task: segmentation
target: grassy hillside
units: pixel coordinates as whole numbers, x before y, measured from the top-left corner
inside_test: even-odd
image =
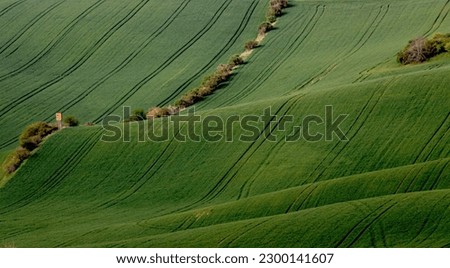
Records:
[[[293,115],[299,118],[312,114],[323,116],[327,105],[332,105],[336,114],[349,114],[342,127],[349,140],[285,142],[285,136],[294,130],[291,124],[282,132],[274,125],[264,127],[278,138],[275,142],[266,139],[262,132],[250,142],[180,142],[173,137],[165,142],[138,142],[140,124],[134,123],[118,126],[131,129],[131,142],[101,142],[100,137],[107,132],[99,126],[66,129],[52,136],[41,147],[0,191],[0,235],[5,243],[13,243],[20,247],[395,247],[450,247],[450,126],[449,55],[443,55],[423,64],[404,67],[395,62],[395,54],[412,38],[450,29],[450,1],[427,0],[322,1],[295,1],[245,65],[239,68],[230,83],[195,107],[201,115],[215,115],[224,118],[234,115],[259,115],[269,106],[276,115]],[[158,63],[137,60],[136,69],[114,75],[98,89],[99,95],[92,95],[71,108],[87,118],[96,112],[100,115],[109,111],[107,103],[142,105],[148,100],[154,104],[170,98],[179,84],[199,82],[189,78],[198,71],[179,64],[170,65],[123,103],[121,95],[131,92],[111,85],[126,85],[150,69],[158,69]],[[198,48],[177,57],[182,62],[214,62],[209,69],[240,47],[241,39],[254,36],[256,24],[263,18],[266,1],[259,1],[244,33],[220,57],[214,47],[224,46],[212,32],[199,37]],[[174,20],[196,21],[193,16],[202,7],[214,13],[221,4],[204,5],[205,1],[191,1],[186,9],[193,13]],[[118,48],[116,56],[98,56],[92,63],[107,66],[98,70],[101,74],[127,54]],[[162,62],[170,58],[169,47],[153,45],[148,53]],[[160,24],[173,13],[141,13],[142,17]],[[38,79],[69,63],[58,60],[56,65],[29,75]],[[244,13],[243,5],[249,8],[251,1],[224,1]],[[57,83],[66,82],[83,90],[83,83],[69,77]],[[158,8],[174,10],[182,2],[170,1]],[[156,38],[181,38],[185,32],[173,29],[172,36]],[[234,18],[225,21],[234,30],[241,23]],[[18,76],[10,81],[28,85],[33,83]],[[61,86],[53,90],[64,97],[68,91]],[[38,97],[33,96],[24,107],[35,106]],[[52,109],[36,108],[36,118]],[[84,79],[102,81],[101,75],[93,74]],[[235,128],[234,138],[246,132],[242,128]],[[98,7],[97,11],[109,17],[112,13]],[[166,81],[164,87],[150,86],[158,81]],[[164,120],[156,120],[150,123],[160,127]],[[232,35],[222,35],[223,40],[234,40]],[[117,37],[115,47],[124,40]],[[178,136],[186,131],[185,123]],[[103,34],[108,30],[94,28]],[[138,35],[124,30],[123,34]]]
[[[1,37],[0,44],[0,86],[2,93],[0,104],[0,123],[3,127],[0,136],[0,149],[10,147],[21,129],[31,122],[38,120],[53,120],[56,111],[77,115],[84,122],[93,121],[98,122],[107,114],[120,111],[123,105],[147,109],[158,104],[166,104],[199,83],[205,73],[215,69],[218,64],[227,60],[232,55],[241,51],[245,41],[255,37],[257,27],[264,17],[267,1],[257,0],[212,0],[207,2],[199,0],[174,0],[161,2],[148,0],[118,1],[99,0],[65,1],[40,1],[1,1],[0,12]]]

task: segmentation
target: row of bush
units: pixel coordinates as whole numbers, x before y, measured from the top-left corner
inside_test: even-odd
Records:
[[[38,122],[28,126],[22,133],[19,138],[20,147],[15,150],[7,159],[4,164],[4,170],[9,174],[15,172],[26,159],[28,159],[32,152],[40,145],[44,138],[59,129],[54,125],[43,122]]]
[[[37,149],[44,139],[46,137],[59,129],[55,124],[51,124],[43,122],[36,122],[26,127],[19,137],[19,144],[20,146],[11,153],[3,164],[3,168],[7,174],[11,174],[16,171],[25,160],[29,158],[32,152]],[[65,126],[74,127],[79,125],[79,121],[76,117],[72,116],[66,116],[63,121]],[[93,125],[92,123],[88,123],[85,125]]]
[[[135,121],[158,118],[172,115],[177,113],[182,109],[189,107],[202,100],[207,96],[211,94],[230,79],[234,68],[245,63],[245,60],[239,55],[235,55],[229,60],[227,64],[220,64],[214,73],[204,78],[200,86],[186,93],[178,100],[177,100],[173,106],[163,107],[152,107],[147,113],[145,117],[135,113],[130,117],[130,121]],[[270,0],[265,22],[259,25],[258,32],[260,36],[270,31],[274,28],[273,24],[283,13],[283,9],[289,7],[288,0]],[[244,47],[247,52],[257,47],[260,43],[256,40],[253,40],[246,42]]]
[[[266,18],[269,23],[273,23],[278,19],[276,18],[282,16],[283,12],[283,9],[287,8],[289,5],[288,0],[270,0],[270,5],[266,15]]]
[[[402,64],[407,65],[407,64],[420,63],[424,62],[440,54],[450,51],[450,34],[436,34],[430,39],[423,37],[419,37],[415,39],[409,41],[407,46],[401,51],[397,55],[397,61]]]

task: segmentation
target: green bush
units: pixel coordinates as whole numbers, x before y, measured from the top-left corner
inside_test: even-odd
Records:
[[[3,167],[5,171],[7,174],[11,174],[17,170],[23,162],[24,161],[29,158],[30,154],[30,153],[27,149],[20,147],[19,147],[7,158],[5,162]]]
[[[450,34],[436,34],[430,39],[423,37],[419,37],[410,41],[406,47],[401,51],[397,55],[397,61],[402,64],[407,65],[407,64],[420,63],[424,62],[435,56],[445,52],[448,52],[450,47]]]
[[[38,147],[41,142],[43,138],[49,135],[53,132],[57,130],[57,128],[51,125],[44,122],[38,122],[32,124],[25,129],[22,133],[19,138],[19,142],[20,146],[30,151],[31,151]]]
[[[74,116],[68,116],[64,118],[64,122],[67,126],[71,127],[75,127],[79,125],[79,120]]]
[[[259,27],[258,32],[259,30],[259,34],[264,34],[272,30],[273,29],[273,25],[272,24],[268,22],[266,22],[262,23]]]
[[[233,67],[241,65],[245,63],[243,58],[239,55],[235,55],[231,57],[228,63],[228,65],[232,66]]]
[[[154,108],[149,109],[149,110],[146,116],[147,119],[151,119],[158,118],[171,115],[172,111],[168,108],[152,107]]]
[[[254,40],[252,40],[245,43],[245,49],[247,50],[251,50],[257,47],[258,46],[258,42]]]

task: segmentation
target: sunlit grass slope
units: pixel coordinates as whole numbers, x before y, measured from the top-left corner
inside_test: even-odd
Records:
[[[66,129],[50,137],[0,191],[0,238],[21,247],[450,247],[450,75],[450,58],[444,55],[421,65],[403,67],[395,63],[395,54],[410,38],[439,31],[446,32],[450,27],[450,1],[393,1],[375,0],[371,1],[295,1],[277,24],[278,30],[269,33],[263,44],[252,56],[249,63],[238,69],[230,84],[197,106],[197,112],[202,115],[217,115],[225,119],[232,115],[261,114],[269,106],[276,115],[293,115],[299,118],[312,114],[323,116],[327,105],[333,105],[335,115],[349,114],[341,127],[349,140],[284,142],[284,137],[294,129],[289,124],[285,132],[269,125],[264,128],[277,136],[277,142],[268,141],[262,133],[251,142],[180,142],[172,137],[166,142],[138,142],[138,123],[124,125],[131,128],[131,142],[101,142],[100,137],[107,133],[100,126]],[[244,130],[236,127],[234,137],[244,134]],[[151,123],[159,127],[162,121],[157,120]],[[158,100],[158,94],[149,99]]]
[[[0,87],[1,91],[0,108],[0,122],[2,129],[0,136],[0,149],[10,148],[23,127],[36,120],[53,120],[55,112],[59,111],[79,117],[82,122],[99,121],[106,115],[118,111],[122,105],[146,109],[158,104],[167,104],[200,82],[204,74],[215,69],[218,64],[226,62],[231,55],[241,52],[244,42],[255,37],[257,27],[264,17],[267,1],[259,0],[178,0],[160,1],[144,0],[122,1],[101,0],[63,1],[48,0],[42,1],[4,1],[0,2]]]

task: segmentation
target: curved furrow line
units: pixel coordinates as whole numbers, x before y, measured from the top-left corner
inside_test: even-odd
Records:
[[[449,12],[449,8],[450,0],[448,0],[444,5],[440,11],[438,15],[433,22],[432,26],[422,35],[426,37],[429,36],[434,30],[438,29],[447,16]],[[439,24],[438,22],[441,17],[443,17]]]
[[[297,36],[292,43],[286,45],[282,51],[278,54],[283,56],[279,57],[274,61],[258,75],[256,79],[255,79],[241,90],[240,93],[228,99],[223,105],[228,105],[232,103],[237,100],[245,98],[253,92],[267,80],[268,80],[275,71],[280,68],[284,62],[290,58],[290,57],[307,38],[313,31],[315,27],[325,12],[326,6],[324,5],[317,5],[315,12],[304,28],[302,30]]]
[[[404,192],[406,193],[408,192],[412,192],[416,190],[412,189],[411,190],[409,189],[413,186],[420,174],[423,170],[426,167],[422,166],[421,166],[419,170],[413,175],[415,176],[411,178],[409,182],[407,187],[406,187]]]
[[[233,165],[225,174],[221,179],[224,183],[216,188],[215,192],[211,192],[210,196],[205,202],[209,201],[215,198],[225,191],[227,187],[236,176],[243,167],[246,166],[247,161],[251,158],[262,145],[266,140],[263,134],[269,129],[269,135],[273,134],[274,130],[276,130],[281,122],[282,118],[286,115],[299,100],[300,98],[293,100],[291,104],[287,107],[280,118],[271,129],[272,124],[267,124],[264,130],[259,134],[257,138],[245,151]],[[237,199],[241,199],[245,187],[249,181],[247,179],[244,184],[241,188],[238,194]],[[281,109],[275,113],[275,115],[272,120],[276,119],[276,118],[281,111]]]
[[[443,173],[444,175],[444,172],[447,168],[448,164],[449,166],[450,161],[447,161],[444,165],[439,173],[436,177],[436,179],[433,184],[430,188],[430,190],[431,190],[435,189],[442,176]]]
[[[412,176],[411,172],[415,172],[414,175],[415,176],[417,176],[418,173],[420,173],[421,169],[419,170],[417,170],[413,168],[408,171],[408,172],[401,180],[396,189],[394,192],[394,194],[398,194],[403,185],[406,181],[406,180]],[[409,189],[409,186],[408,187]]]
[[[381,5],[379,13],[371,25],[367,30],[367,31],[361,38],[358,42],[347,55],[343,56],[346,58],[351,56],[358,52],[371,38],[376,31],[377,31],[381,24],[384,20],[390,9],[390,5],[389,4],[386,6],[382,6]],[[384,13],[383,10],[384,7],[385,7]],[[381,12],[383,14],[380,16]]]
[[[184,0],[177,8],[161,26],[155,31],[134,51],[130,54],[118,65],[112,70],[104,76],[98,80],[92,85],[82,92],[77,96],[59,109],[58,111],[64,112],[75,106],[93,92],[104,83],[113,76],[129,65],[134,59],[140,55],[143,50],[147,47],[172,24],[179,15],[187,6],[191,0]],[[50,115],[47,120],[51,119],[54,115]]]
[[[320,81],[329,74],[337,67],[342,64],[342,60],[350,57],[356,53],[368,42],[380,25],[386,16],[390,8],[388,4],[386,9],[383,14],[384,6],[380,6],[378,13],[374,19],[367,28],[358,41],[348,52],[339,54],[334,60],[334,62],[324,68],[320,73],[316,75],[304,82],[300,85],[295,87],[296,91],[305,88],[306,86],[313,85]]]
[[[272,124],[268,123],[260,133],[253,143],[248,147],[221,178],[211,190],[203,197],[198,201],[193,204],[189,205],[188,209],[200,203],[204,203],[209,201],[213,199],[222,193],[227,187],[235,177],[239,171],[251,157],[260,147],[265,141],[264,135],[269,129],[269,133],[272,134],[274,130],[278,127],[282,119],[279,119],[275,125],[271,128]],[[285,111],[281,117],[287,114],[291,109],[299,100],[302,96],[298,98],[293,100],[292,99],[288,100],[281,105],[275,113],[271,121],[272,123],[285,107],[286,107]],[[238,195],[238,199],[240,199],[242,194],[243,189],[241,186],[241,190]],[[291,100],[293,102],[288,105]]]
[[[129,99],[138,91],[170,65],[179,57],[206,34],[216,23],[231,3],[233,1],[225,1],[219,8],[208,22],[206,26],[197,33],[186,43],[166,60],[155,70],[149,74],[140,81],[108,108],[99,116],[92,122],[99,123],[104,117],[113,112],[121,105]]]
[[[341,149],[338,152],[332,159],[330,162],[324,165],[325,162],[335,149],[341,145],[342,143],[338,142],[332,148],[309,176],[309,179],[320,167],[322,171],[312,180],[315,182],[321,177],[326,170],[326,167],[331,165],[348,145],[354,137],[356,137],[359,132],[365,123],[366,120],[368,119],[383,96],[390,84],[394,82],[394,78],[386,83],[386,85],[379,85],[380,89],[376,89],[365,105],[362,111],[358,115],[356,119],[355,119],[347,132],[348,134],[352,130],[356,123],[365,111],[367,110],[367,114],[361,121],[361,122],[355,131],[349,139],[348,142],[344,142]],[[374,96],[380,90],[379,95],[370,108],[368,107]]]
[[[261,164],[258,168],[249,179],[249,180],[245,182],[245,186],[244,184],[239,191],[243,193],[241,196],[246,197],[248,197],[253,186],[256,182],[258,178],[259,175],[263,172],[264,172],[264,163],[266,163],[275,153],[275,155],[282,149],[285,144],[286,139],[279,139],[279,141],[274,144],[269,150],[266,154],[264,158],[261,162]],[[247,188],[244,195],[244,188],[245,187]],[[283,119],[281,117],[280,121],[280,125]]]
[[[0,11],[0,17],[2,16],[8,12],[15,7],[16,7],[22,3],[26,1],[27,0],[20,0],[18,1],[17,1],[13,3],[1,10]]]
[[[382,217],[391,209],[396,205],[397,205],[397,202],[395,202],[386,208],[385,208],[368,223],[367,224],[358,234],[351,242],[347,247],[350,248],[354,245],[353,244],[357,242],[373,225]]]
[[[172,149],[163,160],[162,158],[167,151],[170,146],[170,143],[163,151],[158,159],[150,165],[150,166],[146,171],[129,190],[119,196],[112,201],[103,205],[103,208],[108,208],[118,204],[124,201],[135,194],[162,168],[168,159],[170,159],[177,147],[172,148]],[[159,162],[159,164],[155,169],[155,167]]]
[[[0,109],[0,117],[5,115],[13,109],[20,103],[42,92],[52,86],[56,84],[71,74],[75,71],[90,59],[93,54],[99,50],[108,39],[112,36],[138,13],[150,0],[142,0],[139,4],[132,9],[126,16],[116,23],[98,40],[95,43],[92,47],[88,48],[82,56],[73,64],[67,69],[63,73],[49,81],[39,86],[33,90],[15,99],[10,102],[5,106]]]
[[[32,66],[44,57],[55,47],[74,29],[76,25],[90,13],[103,3],[106,0],[99,0],[85,10],[80,14],[65,27],[50,43],[33,58],[23,65],[16,69],[6,74],[0,75],[0,82],[4,80],[15,76]]]
[[[347,135],[351,132],[353,128],[365,112],[369,109],[369,105],[372,101],[377,93],[377,92],[381,90],[379,86],[372,94],[362,108],[350,126],[347,132]],[[310,174],[307,178],[311,178],[311,176],[321,168],[324,163],[332,153],[340,144],[341,143],[336,143],[331,149],[319,163],[316,167]]]
[[[442,208],[442,213],[438,213],[439,217],[437,220],[435,218],[432,222],[434,223],[432,229],[433,230],[430,230],[427,236],[423,238],[421,242],[424,242],[428,240],[434,233],[438,228],[441,223],[443,218],[445,217],[445,213],[450,207],[450,205],[443,209]],[[447,194],[437,202],[436,203],[433,207],[432,209],[434,209],[435,208],[437,204],[442,204],[441,201],[448,200],[448,195],[450,194]]]
[[[232,165],[228,170],[208,192],[201,198],[193,203],[170,212],[170,213],[186,211],[192,208],[198,204],[203,203],[206,199],[211,200],[210,196],[214,196],[218,189],[220,190],[222,185],[227,184],[230,182],[225,180],[227,179],[229,173],[231,173],[232,169],[239,164],[239,163],[251,149],[255,143],[251,143],[249,147],[247,147],[241,155]],[[269,122],[260,133],[256,139],[257,140],[259,140],[270,126]],[[277,114],[286,106],[287,106],[290,100],[287,100],[279,107],[275,114]],[[276,118],[274,117],[276,116],[272,117],[272,121]]]
[[[306,188],[310,190],[306,197],[304,197],[304,198],[300,204],[296,205],[294,212],[297,211],[301,210],[301,209],[306,202],[311,196],[313,193],[318,187],[318,185],[311,184],[311,185]],[[293,208],[296,203],[293,203],[291,209]],[[305,190],[306,192],[306,189]]]
[[[299,193],[297,198],[288,206],[284,213],[286,214],[291,212],[295,212],[297,210],[293,210],[294,206],[298,203],[303,196],[303,192],[304,193],[312,187],[313,187],[313,184],[311,184],[306,187]],[[303,205],[303,200],[302,203]]]
[[[266,219],[262,221],[252,225],[242,232],[237,236],[232,239],[224,245],[222,244],[226,241],[222,241],[221,244],[220,244],[217,246],[221,248],[228,247],[232,248],[232,243],[236,241],[242,237],[246,234],[259,226],[263,225],[264,224],[269,221],[270,221],[270,219]],[[228,235],[227,238],[229,237]]]
[[[244,90],[244,96],[241,96],[241,99],[246,97],[253,92],[270,78],[283,64],[285,62],[290,58],[292,54],[296,52],[297,50],[314,30],[317,24],[324,14],[327,6],[323,5],[322,11],[319,15],[303,38],[300,39],[300,35],[288,48],[287,51],[281,59],[280,61],[276,62],[271,67],[266,70],[266,74],[263,75],[261,79],[255,80],[256,83],[248,90]],[[295,44],[299,39],[300,41],[299,43]]]
[[[65,0],[56,3],[52,5],[40,13],[35,17],[27,24],[17,33],[10,39],[4,44],[0,47],[0,54],[2,54],[13,44],[28,31],[45,16],[57,7],[61,5]]]
[[[378,67],[391,61],[396,55],[392,55],[394,56],[390,57],[383,61],[378,63],[375,65],[369,68],[359,72],[359,77],[352,82],[352,84],[359,82],[359,83],[364,81],[370,77],[373,74],[369,73]]]
[[[303,13],[298,13],[294,20],[293,18],[287,25],[278,30],[281,31],[270,38],[269,38],[265,46],[269,46],[270,44],[274,43],[283,37],[282,33],[288,32],[289,30],[294,28],[304,17]],[[274,57],[274,61],[280,60],[278,59],[281,58],[282,52],[286,50],[287,46],[293,42],[293,40],[298,39],[298,35],[289,34],[283,36],[288,36],[288,39],[282,42],[283,46],[282,49],[277,51],[276,57]],[[224,101],[219,102],[219,106],[224,106],[229,104],[241,94],[242,90],[236,94],[232,97],[224,98],[223,97]],[[264,57],[264,54],[258,53],[259,51],[257,49],[252,57],[252,61],[256,62],[259,58]],[[236,84],[240,81],[240,76],[238,76],[231,80],[228,86],[230,87]],[[243,65],[244,66],[241,67],[243,71],[247,65]],[[261,72],[256,76],[258,77],[262,76]],[[308,22],[313,19],[314,15],[308,20]],[[219,96],[220,92],[216,95]]]
[[[119,194],[111,200],[101,203],[97,208],[108,208],[118,204],[134,194],[146,184],[153,176],[159,170],[175,151],[176,147],[172,148],[168,155],[162,160],[164,156],[172,146],[172,143],[176,140],[175,137],[181,132],[181,127],[169,143],[161,152],[156,159],[157,160],[152,162],[145,171],[136,181],[134,184],[129,187],[129,189],[124,192]],[[159,166],[153,172],[149,177],[149,175],[152,171],[159,163]]]
[[[28,195],[13,203],[1,208],[2,210],[0,213],[2,215],[14,210],[24,207],[33,202],[37,199],[43,196],[50,191],[60,184],[64,179],[81,161],[92,149],[97,143],[99,141],[98,136],[102,129],[98,129],[85,140],[76,150],[72,155],[66,159],[62,165],[62,168],[58,170],[53,174],[41,185],[38,188]]]
[[[79,149],[67,160],[63,166],[57,173],[53,175],[53,179],[50,180],[42,186],[47,190],[43,195],[48,192],[55,188],[60,182],[66,178],[69,174],[82,160],[94,147],[100,140],[99,135],[102,131],[102,129],[99,129],[91,135]]]
[[[280,33],[279,33],[268,40],[267,45],[271,44],[278,40],[282,38],[282,33],[286,32],[293,28],[300,20],[304,18],[303,14],[300,14],[293,20],[280,30]],[[289,39],[286,39],[284,43],[283,41],[284,46],[283,46],[282,50],[279,51],[277,55],[281,55],[282,51],[286,50],[286,48],[292,41],[297,36],[293,35],[289,35]],[[241,94],[239,91],[236,95],[229,98],[225,99],[225,101],[220,102],[219,106],[224,106],[230,104],[237,96]],[[238,83],[240,78],[239,76],[233,79],[232,79],[228,85],[229,87]],[[252,57],[253,61],[257,61],[260,57],[262,53],[255,53]],[[259,73],[257,77],[255,79],[262,77],[262,73]],[[275,61],[280,59],[279,58],[281,57],[275,57]],[[246,65],[244,65],[240,68],[246,68]],[[199,105],[202,105],[202,102],[200,102]],[[216,95],[212,95],[213,98]]]
[[[444,129],[446,123],[450,117],[450,112],[449,112],[443,121],[438,127],[425,144],[423,148],[422,148],[417,156],[414,161],[414,163],[427,161],[427,160],[440,141],[445,135],[448,131],[450,127],[450,123],[447,127],[447,128],[438,139],[425,157],[421,157],[425,152],[427,147],[428,147],[441,130],[442,129]]]
[[[253,177],[245,181],[243,185],[241,187],[237,198],[238,200],[249,196],[252,185],[254,184],[258,177],[257,176],[253,176]],[[300,100],[303,96],[300,96],[294,100],[292,104],[288,107],[280,117],[279,119],[270,130],[269,135],[272,135],[274,131],[278,129],[285,116],[286,116],[289,111],[291,111]],[[256,147],[246,158],[238,168],[235,172],[230,179],[230,181],[236,176],[240,169],[244,167],[245,166],[247,162],[258,150],[264,143],[267,140],[263,139]],[[272,150],[267,153],[266,159],[270,157]],[[281,142],[284,139],[280,139]],[[260,162],[264,164],[264,161]],[[226,188],[224,186],[224,188],[222,191]]]
[[[167,105],[169,101],[177,95],[184,91],[189,85],[197,79],[203,74],[210,68],[211,68],[216,61],[226,53],[242,34],[249,22],[259,2],[255,0],[250,4],[243,18],[240,22],[239,26],[225,45],[221,49],[217,54],[213,56],[211,60],[204,66],[198,70],[195,74],[188,79],[180,86],[173,92],[167,97],[156,105],[159,107]]]
[[[384,207],[386,207],[391,201],[386,202],[388,203],[383,204],[378,207],[374,209],[359,221],[356,224],[356,225],[351,228],[343,238],[333,247],[338,248],[344,247],[343,244],[346,240],[348,240],[353,233],[367,220],[369,220],[373,215],[376,217],[375,215],[378,211]],[[388,209],[392,208],[395,204],[395,203],[388,206]]]
[[[15,138],[12,138],[6,141],[1,144],[0,145],[0,150],[4,149],[12,145],[18,141],[17,137],[13,137]]]

